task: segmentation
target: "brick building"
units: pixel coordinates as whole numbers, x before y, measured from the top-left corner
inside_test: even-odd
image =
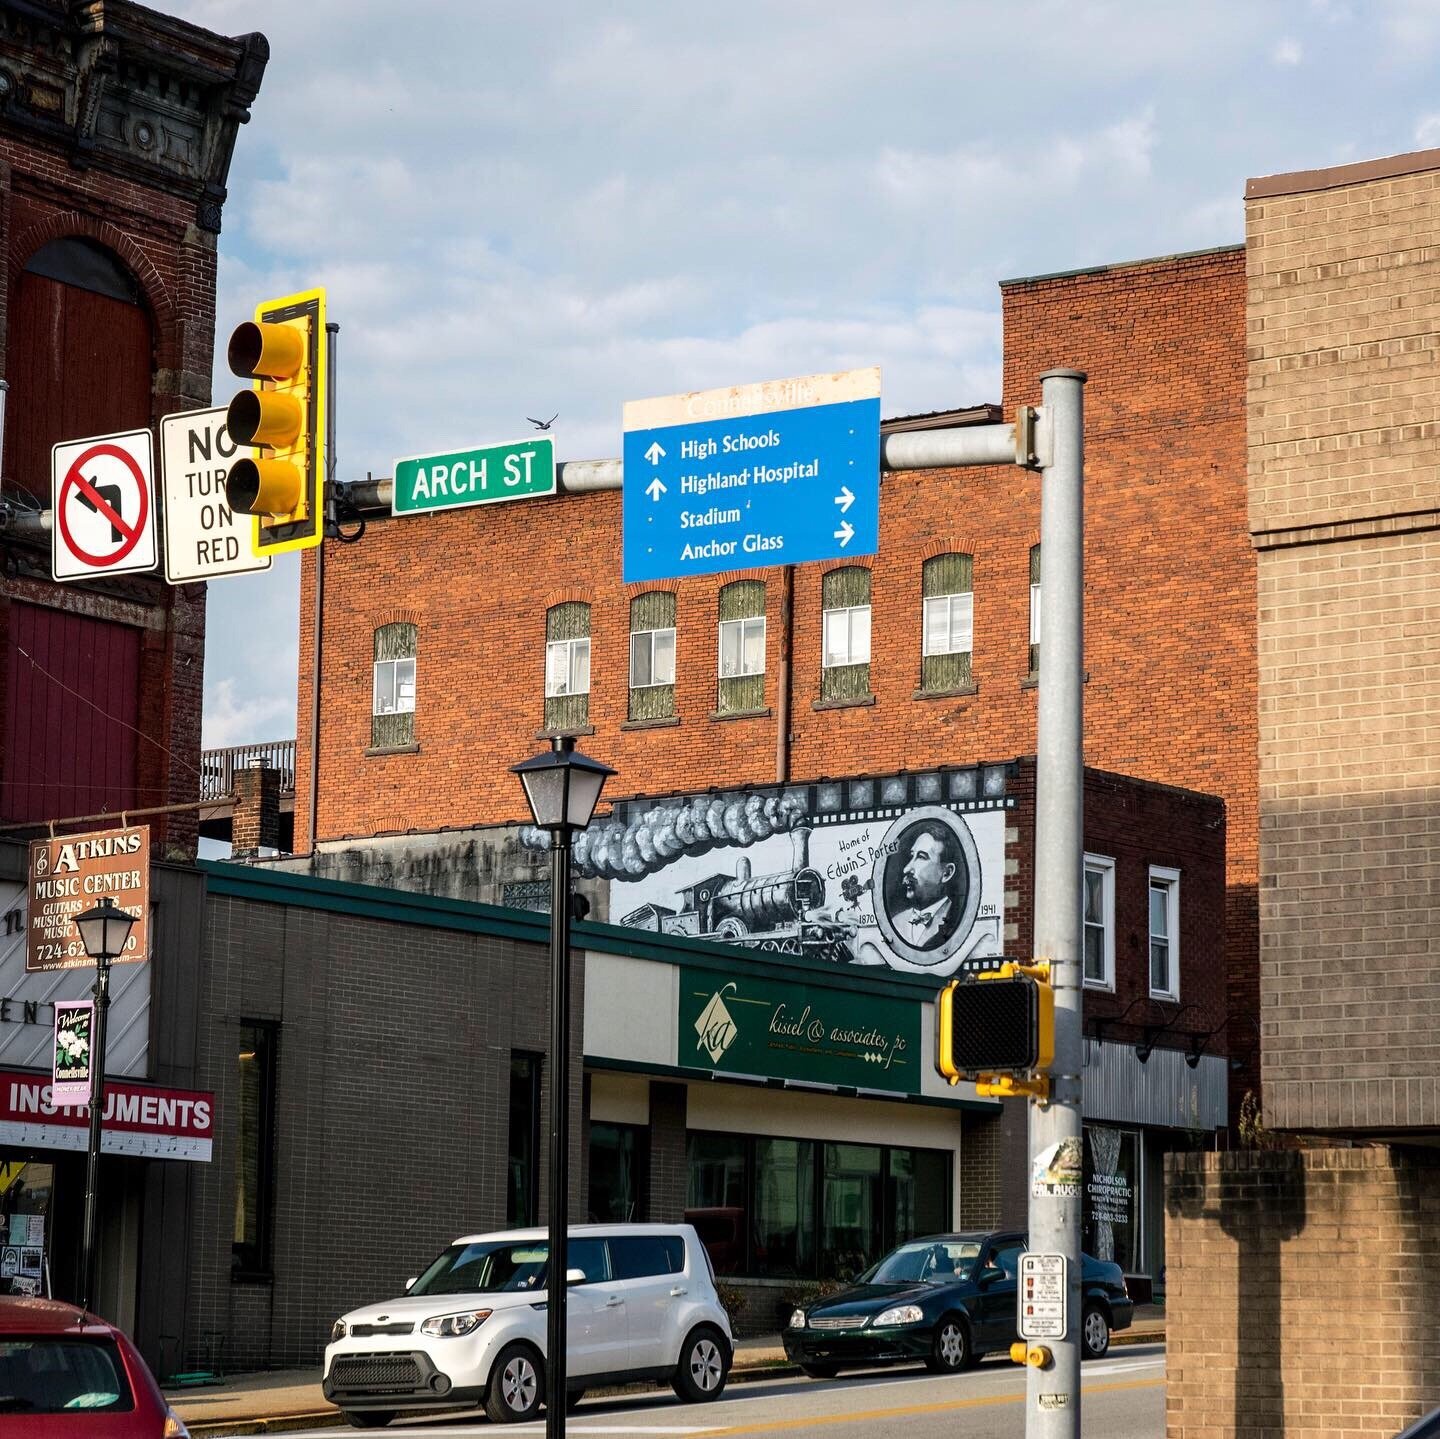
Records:
[[[51,446],[59,441],[152,426],[168,412],[205,405],[210,399],[217,238],[233,145],[259,85],[269,50],[262,35],[226,39],[136,4],[38,0],[0,8],[0,359],[9,388],[3,454],[3,497],[21,510],[49,507]],[[0,713],[0,822],[12,824],[182,803],[197,796],[205,613],[203,585],[173,589],[150,574],[60,586],[50,582],[49,535],[28,543],[0,530],[6,557],[0,580],[0,641],[5,689]],[[194,852],[195,815],[157,816],[151,832],[158,852]]]
[[[1436,508],[1440,252],[1432,242],[1440,212],[1440,150],[1250,181],[1247,192],[1249,524],[1258,566],[1261,1009],[1266,1124],[1306,1137],[1304,1151],[1186,1158],[1170,1175],[1171,1331],[1184,1337],[1167,1364],[1170,1432],[1389,1436],[1440,1402],[1440,1351],[1435,1336],[1437,1209],[1433,1149],[1440,1137],[1440,990],[1432,966],[1440,923],[1436,902],[1435,793],[1440,764],[1435,735],[1440,515]]]

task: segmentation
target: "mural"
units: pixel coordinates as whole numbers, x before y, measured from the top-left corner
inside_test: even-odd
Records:
[[[622,802],[574,839],[574,873],[608,881],[611,923],[743,945],[765,952],[803,955],[840,964],[875,965],[944,976],[1002,954],[1005,811],[1015,803],[1005,793],[1007,765]],[[528,847],[546,848],[548,835],[528,827],[520,837]]]

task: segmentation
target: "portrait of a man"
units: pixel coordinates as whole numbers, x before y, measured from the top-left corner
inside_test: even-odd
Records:
[[[902,838],[899,893],[909,904],[890,916],[898,936],[914,948],[926,951],[940,946],[953,934],[960,920],[962,882],[959,847],[952,830],[938,821],[927,821],[917,825]]]

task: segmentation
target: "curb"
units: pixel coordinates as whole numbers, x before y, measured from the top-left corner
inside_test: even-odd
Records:
[[[193,1439],[237,1439],[241,1436],[287,1433],[310,1428],[348,1428],[338,1410],[328,1406],[324,1410],[263,1417],[186,1421]],[[768,1380],[801,1377],[799,1364],[778,1360],[731,1369],[728,1383],[739,1384]],[[1162,1331],[1143,1333],[1123,1331],[1111,1334],[1111,1347],[1164,1342],[1166,1334]],[[649,1383],[592,1390],[587,1394],[597,1397],[611,1397],[629,1393],[653,1392],[662,1386]]]

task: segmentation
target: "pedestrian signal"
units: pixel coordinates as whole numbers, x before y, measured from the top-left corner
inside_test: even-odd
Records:
[[[1007,963],[997,970],[949,983],[937,997],[936,1069],[951,1084],[984,1076],[1027,1075],[1047,1070],[1054,1058],[1054,993],[1048,981],[1048,966],[1023,966]]]

